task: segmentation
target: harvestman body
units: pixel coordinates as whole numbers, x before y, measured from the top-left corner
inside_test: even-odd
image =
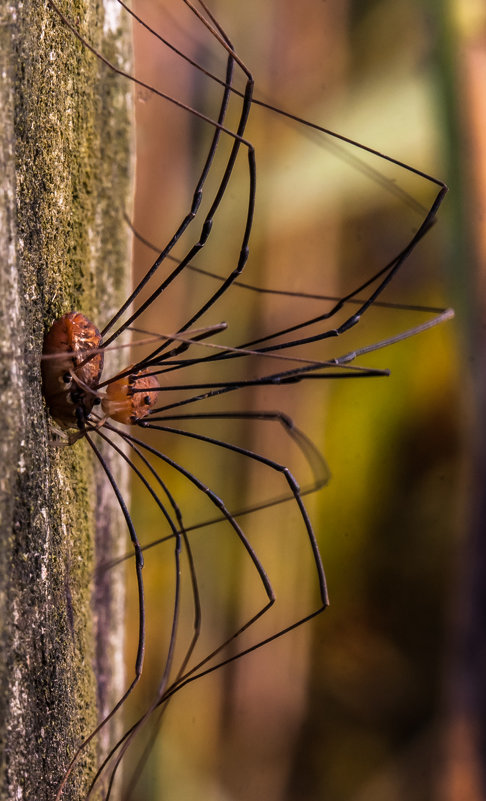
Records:
[[[54,360],[42,359],[43,392],[52,417],[65,428],[76,426],[82,431],[88,420],[94,405],[101,403],[105,416],[123,424],[133,424],[145,417],[156,402],[157,394],[154,390],[160,386],[157,379],[140,371],[126,375],[108,384],[106,393],[102,398],[97,392],[103,368],[104,356],[101,335],[95,325],[79,312],[70,312],[55,321],[44,339],[43,357],[55,356]]]
[[[156,90],[111,63],[78,34],[75,24],[50,0],[50,7],[80,40],[109,68],[207,123],[213,132],[204,165],[195,187],[191,208],[142,280],[102,332],[80,312],[69,312],[54,322],[45,337],[42,366],[43,392],[52,417],[64,428],[76,430],[69,441],[84,437],[101,463],[117,497],[131,537],[136,567],[139,605],[139,630],[134,679],[109,715],[84,742],[69,765],[58,792],[58,800],[84,747],[122,706],[141,677],[145,646],[145,619],[142,548],[124,500],[94,439],[95,435],[110,445],[129,466],[157,506],[174,544],[175,593],[171,629],[164,670],[152,701],[114,746],[93,779],[92,789],[106,769],[109,779],[105,800],[109,797],[116,771],[131,741],[158,709],[162,715],[170,698],[189,683],[278,638],[319,614],[328,604],[325,577],[317,541],[302,496],[326,484],[327,470],[318,450],[285,413],[237,411],[191,412],[193,405],[250,387],[289,385],[313,379],[381,376],[387,371],[350,365],[357,356],[376,350],[424,330],[453,315],[450,310],[426,308],[434,317],[422,325],[328,361],[292,356],[293,349],[337,336],[355,326],[371,306],[388,305],[378,298],[433,223],[446,189],[443,182],[344,137],[337,138],[423,178],[437,186],[437,194],[415,234],[388,264],[345,295],[334,298],[331,310],[230,347],[203,342],[219,326],[193,331],[193,326],[228,290],[243,286],[256,293],[265,290],[240,280],[248,257],[256,194],[256,162],[253,144],[245,138],[247,121],[254,103],[323,134],[335,137],[334,133],[253,99],[253,78],[225,33],[201,0],[196,5],[182,0],[205,27],[214,41],[226,52],[227,63],[225,80],[201,70],[222,88],[218,119],[213,119]],[[103,379],[103,353],[123,331],[133,327],[141,316],[185,270],[192,269],[191,261],[204,247],[211,234],[214,217],[224,197],[240,150],[246,150],[248,158],[248,193],[246,218],[236,265],[227,276],[211,276],[218,287],[184,320],[175,334],[164,336],[150,354],[115,376]],[[215,511],[214,522],[223,522],[238,541],[259,578],[266,599],[260,609],[208,653],[191,663],[200,635],[202,613],[196,567],[181,510],[161,473],[168,466],[200,493],[205,494]],[[320,601],[311,612],[238,651],[238,638],[264,616],[276,600],[272,585],[260,559],[239,522],[240,515],[289,501],[296,505],[307,548],[311,550]],[[112,421],[189,438],[255,462],[280,476],[286,489],[282,495],[237,512],[228,509],[224,501],[204,482],[154,446],[113,425]],[[278,422],[300,450],[314,477],[312,484],[301,489],[287,466],[249,449],[203,434],[173,427],[174,421],[227,420],[258,420]],[[233,143],[200,233],[183,257],[175,260],[170,253],[196,218],[207,179],[223,135]],[[194,610],[194,632],[178,665],[173,663],[179,624],[181,554],[186,555]],[[276,365],[272,372],[219,381],[209,374],[224,362],[237,365],[254,356]],[[208,381],[176,385],[172,377],[195,365],[208,366]],[[145,301],[135,305],[140,292],[168,259],[177,265],[158,283]],[[231,94],[241,97],[241,112],[237,125],[231,128],[225,119]],[[168,382],[181,396],[181,400],[156,406]],[[243,93],[232,86],[235,65],[243,72],[246,82]],[[350,306],[352,310],[339,325],[333,326],[333,316]],[[120,0],[120,5],[164,44],[168,43],[139,19]],[[213,347],[211,355],[192,355],[194,348]],[[197,70],[200,66],[181,53]],[[296,295],[265,289],[269,293]],[[226,649],[230,644],[233,649],[228,657]]]

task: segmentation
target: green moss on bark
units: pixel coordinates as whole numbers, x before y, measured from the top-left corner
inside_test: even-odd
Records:
[[[3,269],[5,273],[0,384],[8,410],[3,444],[0,504],[2,531],[0,559],[1,646],[0,687],[0,799],[52,799],[70,758],[98,720],[95,672],[104,671],[97,701],[105,712],[112,700],[111,662],[102,625],[97,647],[94,636],[103,615],[91,604],[95,569],[95,522],[102,519],[107,548],[113,547],[116,510],[95,510],[96,498],[108,498],[99,487],[103,480],[85,442],[58,449],[51,444],[48,416],[40,392],[40,354],[44,332],[61,313],[77,309],[103,324],[126,292],[129,251],[128,234],[122,219],[123,206],[129,206],[131,170],[130,92],[126,85],[112,77],[61,22],[47,2],[28,0],[2,7],[0,25],[2,67],[7,78],[3,86],[1,134],[3,178],[6,190],[1,207]],[[96,0],[65,0],[62,7],[94,46],[115,49],[127,59],[128,31],[103,31],[103,9]],[[83,798],[97,760],[95,743],[84,755],[63,799]],[[118,592],[105,577],[96,590],[96,602],[111,618],[120,618]]]

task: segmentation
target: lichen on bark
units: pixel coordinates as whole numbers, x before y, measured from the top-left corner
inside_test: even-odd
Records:
[[[51,799],[76,748],[97,724],[100,705],[104,714],[120,689],[121,644],[115,633],[106,647],[106,618],[120,622],[121,589],[106,576],[97,584],[94,606],[92,602],[95,570],[95,523],[101,520],[105,551],[111,552],[118,538],[116,514],[85,442],[80,441],[73,448],[52,446],[48,417],[40,392],[40,356],[43,335],[55,318],[67,311],[80,310],[100,324],[107,321],[126,293],[129,258],[129,235],[122,218],[131,201],[131,90],[124,81],[111,75],[62,23],[47,1],[7,2],[0,9],[1,108],[0,145],[2,196],[0,203],[1,268],[0,385],[4,415],[0,476],[1,547],[0,552],[0,799]],[[103,6],[95,0],[64,0],[62,8],[91,43],[128,63],[130,35],[116,16],[103,26]],[[83,799],[99,755],[93,742],[65,790],[64,799]],[[96,511],[96,497],[103,499],[104,509]],[[119,677],[113,681],[113,662]]]

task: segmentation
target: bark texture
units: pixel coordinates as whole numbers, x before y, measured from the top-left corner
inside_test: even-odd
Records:
[[[0,799],[52,799],[74,751],[122,691],[122,641],[120,630],[122,596],[119,585],[106,574],[95,585],[95,521],[103,544],[102,562],[120,539],[116,509],[85,441],[68,448],[52,446],[49,420],[40,391],[40,355],[44,333],[58,315],[80,309],[101,328],[126,292],[129,259],[129,238],[122,214],[131,204],[131,89],[99,63],[64,25],[46,0],[0,0],[0,179],[3,188],[0,197],[0,381],[3,415],[0,461],[0,652]],[[130,33],[123,27],[115,0],[63,0],[62,9],[85,37],[106,54],[129,67]],[[64,793],[64,799],[83,799],[99,756],[95,742],[85,752]],[[96,512],[96,499],[104,505]]]

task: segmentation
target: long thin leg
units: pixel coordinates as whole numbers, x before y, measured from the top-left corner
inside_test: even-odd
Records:
[[[315,123],[253,96],[252,104],[266,109],[272,113],[297,123],[309,131],[326,135],[331,140],[345,144],[393,164],[424,179],[441,187],[447,188],[443,181],[427,173],[388,155],[378,150]],[[223,80],[176,47],[131,10],[122,0],[118,0],[119,4],[142,26],[165,46],[169,48],[184,60],[215,83],[221,86],[225,86]],[[404,190],[398,188],[394,181],[388,180],[380,173],[361,162],[356,158],[352,158],[358,169],[365,170],[373,180],[385,186],[390,193],[401,196],[415,209],[426,214],[429,212]],[[220,33],[224,35],[224,31],[204,3],[199,3]],[[231,93],[243,99],[245,94],[232,85],[230,89]],[[225,47],[232,46],[226,38],[226,43],[220,42]],[[197,271],[204,272],[194,267]],[[185,4],[191,7],[190,3]]]
[[[243,268],[248,256],[248,245],[254,213],[256,171],[254,150],[252,144],[243,138],[244,131],[251,106],[253,83],[250,73],[244,68],[248,76],[237,133],[224,126],[223,121],[225,116],[230,85],[227,79],[224,84],[225,90],[218,121],[213,120],[200,112],[144,83],[115,65],[100,53],[81,36],[74,25],[60,10],[54,0],[48,0],[51,7],[64,23],[83,44],[103,63],[116,73],[192,114],[212,126],[216,130],[204,169],[195,191],[192,208],[156,261],[123,306],[104,328],[102,334],[106,334],[133,301],[147,282],[153,275],[194,217],[202,199],[201,190],[214,157],[220,134],[224,133],[230,136],[234,142],[223,177],[217,190],[211,207],[204,221],[199,241],[190,249],[188,254],[142,305],[128,318],[104,344],[108,345],[128,327],[169,285],[182,271],[186,265],[205,244],[211,232],[214,215],[220,204],[227,188],[241,144],[247,148],[249,165],[249,183],[248,208],[244,232],[237,266],[228,278],[224,286],[220,287],[214,295],[214,300],[223,294]],[[241,62],[226,39],[229,58],[227,76],[232,74],[233,61]],[[190,322],[184,326],[184,330],[191,326]],[[201,310],[194,318],[200,317]]]
[[[232,286],[252,292],[258,295],[281,296],[293,299],[314,300],[332,302],[341,304],[360,305],[364,302],[364,298],[354,297],[349,294],[343,297],[316,292],[292,290],[275,287],[267,287],[240,280],[235,280]],[[378,308],[394,309],[405,311],[439,314],[444,311],[443,307],[386,301],[374,300],[373,307]],[[161,248],[151,242],[138,231],[125,213],[124,218],[135,238],[154,252],[159,253]],[[193,272],[220,282],[225,281],[224,277],[208,269],[188,263],[187,268]],[[168,260],[180,264],[180,259],[168,254]]]
[[[404,248],[382,271],[343,298],[330,313],[290,328],[275,332],[268,336],[244,343],[243,347],[253,347],[258,343],[265,342],[306,326],[328,319],[346,303],[351,301],[355,295],[363,290],[382,275],[382,279],[367,299],[360,302],[358,311],[349,317],[339,327],[311,337],[259,349],[264,352],[268,349],[284,348],[315,341],[331,336],[336,336],[346,331],[357,323],[362,315],[377,299],[421,239],[434,223],[438,211],[448,187],[443,182],[424,172],[391,157],[386,156],[373,148],[361,144],[347,137],[339,135],[321,126],[316,125],[264,102],[258,104],[274,112],[336,139],[385,160],[419,176],[439,187],[437,194],[417,231]],[[213,24],[208,23],[190,0],[182,1],[197,15],[223,47],[236,56],[224,33],[202,0],[198,2]],[[193,316],[187,324],[191,324],[210,306],[206,303],[197,314]],[[244,69],[244,65],[238,60],[239,65]],[[157,36],[156,32],[150,29],[151,33]],[[214,297],[218,297],[217,292]]]
[[[249,188],[248,205],[244,232],[240,248],[240,253],[236,267],[223,283],[185,324],[181,327],[181,331],[187,330],[229,287],[240,274],[248,258],[248,248],[254,213],[256,172],[254,151],[252,146],[243,139],[250,110],[253,90],[253,76],[236,54],[229,39],[218,25],[219,34],[218,41],[224,41],[231,64],[236,61],[247,77],[241,113],[236,132],[233,136],[233,146],[221,181],[209,211],[204,220],[200,237],[173,272],[110,338],[107,344],[117,336],[153,303],[169,284],[184,268],[204,246],[211,232],[214,217],[228,186],[241,145],[246,145],[248,149],[250,187]],[[207,163],[208,170],[213,159],[220,132],[229,132],[221,126],[225,115],[220,114],[213,138],[214,145]],[[169,249],[164,250],[147,275],[144,281],[155,272],[161,261],[180,237],[182,231],[176,234]],[[123,310],[132,302],[141,287],[140,284],[124,306]],[[230,88],[228,80],[225,81],[225,100],[227,104]],[[102,334],[112,327],[114,320],[107,325]],[[194,13],[201,18],[197,11],[190,5]]]
[[[159,694],[164,692],[168,683],[173,661],[176,642],[180,609],[181,579],[181,568],[180,563],[182,543],[182,539],[180,534],[173,530],[173,534],[175,538],[175,575],[176,579],[175,588],[171,630],[167,655],[164,669],[159,686]],[[169,519],[164,506],[145,478],[132,462],[126,457],[125,457],[138,477],[149,491],[166,518]],[[124,453],[107,437],[100,432],[100,436],[112,446],[121,455]],[[185,662],[190,657],[186,656]],[[171,522],[171,527],[175,528]],[[110,782],[111,789],[112,779]]]
[[[165,669],[159,687],[158,695],[163,694],[169,677],[169,673],[173,658],[175,644],[180,591],[180,558],[181,538],[184,543],[187,553],[189,565],[194,606],[194,632],[181,664],[177,670],[176,681],[183,674],[195,646],[200,633],[201,621],[201,607],[195,566],[191,547],[182,520],[182,514],[172,494],[159,474],[134,443],[124,438],[132,449],[146,466],[161,487],[174,510],[180,529],[176,528],[165,507],[156,493],[132,461],[103,431],[97,431],[98,435],[105,441],[128,463],[130,467],[149,492],[169,524],[172,530],[170,537],[176,537],[176,548],[175,552],[176,564],[176,592],[173,617],[173,623]],[[106,798],[110,795],[113,780],[118,766],[129,743],[128,739],[118,756],[110,777],[109,787]],[[94,778],[88,796],[94,788],[105,766],[105,761]],[[117,434],[115,429],[108,424],[106,428]]]
[[[255,566],[268,598],[268,602],[254,615],[222,644],[203,660],[199,665],[204,664],[224,647],[253,625],[274,603],[275,597],[267,576],[257,556],[240,527],[226,509],[223,503],[213,492],[187,470],[147,444],[109,424],[109,430],[118,433],[127,443],[132,443],[154,455],[183,475],[200,490],[204,492],[222,513],[225,519],[231,526],[244,546]],[[101,774],[118,749],[121,749],[111,773],[108,794],[104,797],[108,799],[115,773],[126,749],[129,745],[133,735],[140,725],[152,714],[166,694],[165,679],[159,688],[155,701],[136,724],[115,745],[100,766],[91,786],[92,790]],[[183,677],[193,672],[195,668],[190,671],[183,673],[189,657],[186,655],[178,676],[171,686],[181,681]]]
[[[164,344],[156,351],[157,355],[153,358],[151,354],[126,368],[101,381],[94,390],[89,390],[95,397],[100,389],[122,378],[130,376],[140,370],[144,370],[146,376],[162,376],[184,368],[208,362],[208,357],[202,356],[184,359],[176,358],[196,344],[200,344],[213,333],[226,329],[226,324],[219,324],[210,328],[203,334],[189,338],[179,334],[151,334],[150,341],[160,340],[167,344],[181,339],[182,343],[163,355],[158,352],[167,346]],[[252,356],[269,361],[304,366],[277,375],[298,375],[300,370],[336,368],[336,360],[326,360],[310,359],[291,354],[278,354],[271,351],[262,353],[258,351],[209,342],[205,342],[204,347],[223,356],[224,360],[246,356]],[[348,369],[351,374],[382,375],[388,375],[388,371],[351,365]],[[154,387],[153,391],[160,392],[193,388],[199,385],[170,385]],[[209,382],[198,386],[209,388],[220,386],[227,386],[228,382]],[[435,318],[416,329],[436,325],[439,319]],[[141,388],[134,387],[132,392],[137,393],[146,391]],[[409,332],[403,332],[401,339],[413,334]],[[442,315],[448,314],[450,310],[446,310]],[[135,344],[146,344],[143,341]],[[208,363],[212,363],[211,356]]]
[[[259,613],[211,652],[184,674],[182,670],[167,692],[164,685],[160,687],[157,697],[148,709],[112,749],[100,771],[120,748],[110,778],[110,789],[106,797],[108,799],[115,773],[125,753],[137,731],[149,718],[155,709],[166,701],[181,687],[198,677],[214,670],[260,645],[260,644],[245,650],[228,660],[224,660],[208,668],[204,667],[226,646],[257,620]],[[302,503],[298,486],[288,469],[281,465],[260,455],[213,438],[173,429],[167,426],[155,425],[149,427],[167,432],[179,434],[221,447],[255,460],[284,474],[292,492],[292,496],[297,502],[309,536],[314,559],[317,568],[322,606],[319,611],[327,605],[327,593],[323,569],[319,551],[305,508]],[[314,455],[314,446],[302,434],[302,443],[293,430],[293,423],[287,416],[276,413],[264,413],[260,415],[248,413],[230,413],[220,416],[234,419],[241,418],[255,418],[276,420],[282,424],[299,445],[307,450],[312,449]],[[123,435],[127,442],[136,442],[147,450],[170,464],[175,464],[165,456],[150,446],[145,445],[130,435]],[[297,623],[285,629],[285,632],[307,620],[308,615]],[[263,642],[279,637],[282,632],[278,632]],[[201,415],[201,417],[217,419],[218,415]],[[196,479],[196,485],[201,487],[201,483]],[[188,472],[182,469],[185,476]],[[311,616],[319,613],[315,611]]]
[[[145,611],[143,577],[142,579],[143,556],[139,541],[129,513],[119,488],[108,466],[101,453],[92,440],[87,431],[84,431],[85,437],[100,463],[114,491],[125,520],[132,542],[134,550],[138,591],[139,615],[139,626],[138,643],[133,680],[107,716],[103,719],[78,748],[68,767],[56,794],[56,801],[61,798],[64,788],[74,767],[77,763],[81,754],[88,744],[99,732],[121,707],[132,692],[139,680],[142,672],[145,646]]]
[[[255,453],[209,437],[173,429],[165,426],[153,426],[163,431],[192,437],[201,441],[222,447],[246,456],[282,473],[286,478],[305,524],[318,574],[321,603],[317,609],[295,622],[253,645],[215,664],[205,667],[219,653],[237,636],[249,627],[247,623],[239,632],[226,640],[173,683],[130,729],[124,736],[123,753],[128,746],[131,739],[156,707],[167,703],[169,699],[185,685],[261,647],[265,644],[274,640],[320,613],[327,606],[327,592],[320,554],[307,513],[301,499],[298,486],[290,472],[284,466]],[[151,453],[165,459],[162,454],[150,447],[146,447]],[[255,623],[255,618],[251,619],[250,624]]]
[[[166,509],[153,489],[133,463],[120,448],[101,431],[96,432],[122,456],[146,487],[166,518],[173,532],[163,539],[164,541],[175,537],[182,537],[187,554],[191,579],[194,608],[194,620],[193,625],[194,633],[182,664],[182,670],[187,663],[194,648],[200,633],[201,619],[201,604],[195,565],[191,547],[187,534],[187,529],[184,525],[181,511],[168,487],[159,474],[137,445],[123,436],[124,432],[119,432],[108,423],[105,423],[105,429],[122,435],[122,439],[127,443],[149,470],[167,497],[175,513],[179,529],[175,526]]]
[[[161,452],[130,434],[110,425],[110,430],[115,431],[127,441],[131,441],[144,450],[150,453],[171,467],[183,476],[200,491],[206,495],[214,506],[218,509],[235,533],[249,555],[256,569],[268,599],[268,603],[257,613],[255,619],[261,616],[266,609],[274,602],[274,593],[267,575],[256,554],[240,526],[236,522],[226,507],[223,501],[207,486],[189,471]]]
[[[412,242],[391,262],[376,274],[351,292],[339,299],[330,310],[315,317],[282,329],[273,332],[260,338],[248,341],[237,346],[243,356],[250,348],[253,354],[268,354],[338,336],[357,324],[362,315],[370,306],[378,303],[377,298],[392,278],[403,262],[426,233],[429,228],[423,228],[418,231]],[[261,347],[256,346],[269,341],[320,323],[329,320],[348,303],[354,303],[359,305],[358,311],[349,317],[338,327],[319,332],[310,336],[298,339]],[[233,351],[229,350],[227,354],[223,352],[196,358],[193,362],[206,362],[226,360],[234,357]],[[157,348],[144,359],[144,366],[159,364],[158,357],[163,348]],[[356,300],[355,296],[360,294],[378,279],[379,283],[368,298]],[[447,319],[450,314],[450,310],[438,309],[431,307],[429,310],[437,314],[437,322]],[[403,333],[403,339],[410,335],[409,331]],[[431,321],[432,325],[436,324],[435,318]],[[425,327],[431,327],[426,322]],[[417,330],[423,329],[418,325]],[[189,364],[190,360],[183,363]]]
[[[215,382],[212,387],[205,392],[183,400],[152,409],[152,415],[162,412],[228,393],[244,387],[261,385],[265,386],[286,384],[315,379],[321,380],[381,376],[389,376],[389,371],[370,368],[353,369],[350,363],[360,356],[392,345],[398,342],[421,333],[454,317],[453,309],[446,309],[442,314],[420,325],[389,338],[355,350],[331,360],[321,368],[326,372],[313,372],[315,368],[310,365],[253,379],[231,382]],[[209,384],[176,385],[179,390],[211,387]]]
[[[377,299],[426,233],[433,224],[440,206],[447,191],[446,184],[426,174],[392,158],[385,157],[389,161],[414,173],[436,184],[439,188],[437,195],[417,231],[402,250],[386,267],[339,302],[331,312],[320,316],[314,320],[273,333],[269,336],[243,343],[242,348],[254,348],[256,344],[276,338],[308,325],[328,319],[342,307],[345,301],[359,293],[382,276],[377,286],[360,305],[357,312],[350,316],[337,328],[309,337],[258,349],[262,352],[290,347],[316,341],[343,333],[358,323],[362,315]],[[225,36],[218,33],[222,30],[218,24],[216,31],[203,17],[189,0],[182,0],[196,14],[225,49],[237,58],[233,49],[228,43]],[[180,331],[193,324],[216,300],[229,285],[231,277],[224,281],[218,292],[214,293],[211,299],[181,327]],[[335,138],[355,146],[360,144],[345,137],[338,136]],[[383,157],[379,152],[362,145],[361,149],[374,155]],[[204,2],[199,0],[199,4],[214,22]],[[232,275],[232,281],[236,280],[241,270]],[[249,74],[242,62],[238,59],[240,66]],[[321,128],[324,133],[333,135],[330,131]],[[320,126],[312,126],[318,130]],[[293,115],[287,115],[293,119]]]
[[[232,167],[230,163],[236,155],[241,144],[247,145],[250,162],[250,180],[249,203],[246,226],[237,267],[210,298],[179,330],[184,330],[206,311],[237,278],[243,267],[247,257],[254,201],[254,154],[252,145],[244,140],[242,136],[252,101],[252,81],[250,73],[235,52],[228,38],[221,27],[216,22],[203,2],[198,3],[212,22],[208,22],[189,0],[184,0],[185,4],[200,18],[211,34],[247,74],[247,87],[245,91],[240,126],[237,133],[228,130],[221,124],[210,120],[194,110],[186,107],[187,110],[214,125],[217,131],[227,133],[234,137],[234,144],[226,172],[206,221],[199,241],[166,281],[172,281],[188,263],[194,253],[203,247],[209,235],[213,215],[224,194]],[[346,137],[342,136],[265,103],[259,103],[268,109],[335,138],[359,148],[424,178],[440,187],[439,191],[422,224],[417,232],[395,260],[389,264],[383,278],[371,294],[360,306],[357,313],[352,315],[338,327],[311,337],[259,348],[262,352],[284,348],[317,340],[342,333],[357,323],[363,313],[374,303],[421,238],[432,224],[447,188],[444,183],[423,172]],[[280,331],[245,344],[249,346],[264,342],[310,324],[306,322],[297,326]],[[164,281],[145,303],[135,314],[139,314],[153,302],[168,284]],[[79,38],[79,34],[59,11],[53,0],[49,0],[53,8]],[[127,73],[121,74],[148,89],[153,90]],[[119,69],[101,56],[97,54],[111,68],[120,73]],[[329,313],[311,321],[314,322],[329,318]],[[174,100],[155,90],[154,91],[165,99]],[[228,80],[223,85],[228,88]],[[124,329],[125,323],[119,330]]]
[[[310,544],[318,575],[321,601],[320,611],[327,606],[328,602],[324,572],[318,546],[309,518],[302,501],[297,483],[288,468],[256,453],[222,441],[209,437],[160,425],[150,425],[154,429],[174,433],[214,445],[241,455],[256,461],[284,475],[294,499],[297,504],[306,529],[307,536]],[[260,613],[230,638],[213,652],[207,656],[187,673],[183,683],[187,683],[188,678],[194,674],[201,675],[211,672],[226,661],[222,662],[202,671],[200,669],[228,644],[255,622]],[[308,620],[309,616],[308,616],[278,633],[263,641],[268,642]],[[141,445],[149,451],[165,461],[168,458],[149,445]],[[241,652],[241,655],[256,648],[252,647]],[[313,612],[309,617],[313,616],[319,612]],[[208,493],[208,487],[204,490]],[[237,657],[232,657],[230,661]]]
[[[328,483],[330,474],[326,463],[320,452],[309,438],[299,429],[295,425],[292,419],[280,412],[235,412],[165,415],[155,418],[154,422],[208,419],[214,420],[225,419],[243,419],[275,421],[281,424],[285,431],[293,440],[304,457],[312,473],[313,477],[312,482],[300,488],[301,497],[316,492]],[[231,509],[231,517],[237,518],[294,500],[293,494],[287,493],[235,510]],[[219,516],[184,527],[182,533],[186,536],[190,533],[226,520],[225,516]],[[133,558],[132,553],[128,553],[101,566],[102,570],[107,570],[128,559]],[[170,534],[152,541],[142,547],[143,552],[169,540],[174,535]],[[137,453],[143,458],[149,469],[154,470],[138,449]],[[140,427],[146,427],[141,422]],[[106,424],[109,429],[111,424]]]

